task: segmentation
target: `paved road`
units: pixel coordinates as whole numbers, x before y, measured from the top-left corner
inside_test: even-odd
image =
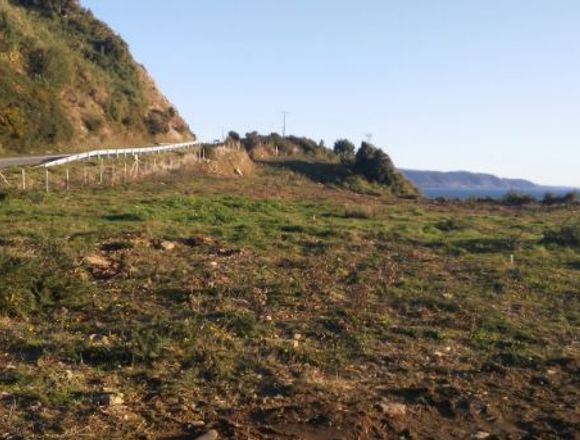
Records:
[[[8,158],[0,158],[0,169],[3,168],[21,166],[28,166],[41,164],[45,162],[58,159],[64,157],[69,156],[69,154],[62,154],[58,155],[54,154],[53,155],[37,156],[27,156]]]

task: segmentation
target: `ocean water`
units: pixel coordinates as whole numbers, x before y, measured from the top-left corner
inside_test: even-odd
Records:
[[[428,189],[420,189],[426,197],[431,198],[443,197],[449,199],[487,198],[500,199],[506,195],[511,190],[505,189],[498,190],[472,189]],[[543,198],[545,194],[549,192],[559,196],[563,195],[574,190],[570,188],[555,188],[548,187],[516,192],[529,195],[539,200]]]

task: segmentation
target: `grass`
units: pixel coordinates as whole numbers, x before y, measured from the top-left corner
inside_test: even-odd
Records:
[[[226,438],[276,438],[295,429],[324,437],[338,426],[345,438],[379,438],[411,432],[416,438],[450,436],[486,430],[500,437],[508,432],[547,438],[570,435],[577,427],[573,414],[573,381],[579,322],[578,291],[580,253],[560,240],[545,241],[546,233],[563,229],[579,208],[500,207],[474,203],[432,204],[426,201],[400,201],[318,185],[293,172],[261,166],[256,177],[236,179],[180,175],[157,182],[46,193],[10,191],[0,205],[0,340],[4,348],[0,361],[0,435],[19,437],[75,437],[81,430],[86,437],[181,438],[215,427]],[[405,420],[387,421],[375,405],[390,395],[409,406]],[[94,397],[108,390],[124,394],[124,404],[100,409]],[[480,421],[482,404],[500,422],[494,427]],[[552,410],[557,423],[546,425],[538,414]]]

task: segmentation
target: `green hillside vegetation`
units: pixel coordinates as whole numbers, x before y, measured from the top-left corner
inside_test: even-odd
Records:
[[[245,137],[241,138],[238,133],[231,131],[228,138],[234,142],[240,142],[254,159],[258,161],[273,162],[280,167],[289,168],[321,183],[332,184],[360,193],[376,194],[390,194],[397,197],[420,197],[420,192],[402,173],[398,171],[390,158],[384,151],[369,143],[363,142],[357,152],[353,143],[345,139],[337,140],[332,150],[326,147],[323,141],[317,142],[309,138],[292,136],[283,137],[276,133],[268,135],[261,135],[256,132],[247,133]]]
[[[109,28],[74,0],[0,0],[0,153],[11,154],[79,149],[88,145],[111,145],[115,143],[132,143],[186,139],[192,136],[187,126],[174,109],[158,91],[142,67],[135,63],[125,42]]]

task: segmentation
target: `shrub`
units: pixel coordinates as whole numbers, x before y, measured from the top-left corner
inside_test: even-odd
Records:
[[[241,138],[239,134],[235,131],[231,130],[233,131],[229,131],[228,136],[228,137],[234,141],[239,142]]]
[[[165,112],[157,110],[152,110],[148,115],[145,121],[148,130],[151,135],[164,134],[168,133],[170,128],[169,125],[170,116]]]
[[[338,155],[340,159],[343,163],[349,163],[353,161],[355,153],[355,147],[353,143],[346,139],[340,139],[335,142],[333,149],[334,153]]]
[[[557,194],[551,193],[546,193],[542,199],[542,203],[546,205],[563,204],[570,204],[579,201],[578,192],[572,191],[560,196],[555,195]]]
[[[77,7],[77,0],[13,0],[14,3],[18,5],[31,8],[35,8],[45,15],[49,16],[52,15],[64,16],[73,9]]]
[[[92,116],[91,115],[83,117],[83,122],[88,131],[92,132],[96,132],[100,130],[103,125],[103,120],[96,116]]]
[[[465,229],[465,223],[461,219],[453,218],[449,218],[440,221],[435,224],[435,228],[443,232],[448,232],[461,230]]]
[[[551,243],[563,246],[567,246],[571,247],[580,248],[580,221],[571,224],[567,224],[556,230],[548,231],[544,235],[543,243]]]
[[[398,172],[390,158],[386,153],[367,142],[363,142],[355,157],[354,171],[363,176],[370,181],[381,185],[390,187],[392,193],[398,196],[416,196],[418,193],[416,189],[407,179]]]
[[[535,199],[530,195],[514,191],[510,191],[500,200],[504,203],[510,205],[519,206],[529,204],[535,202]]]

